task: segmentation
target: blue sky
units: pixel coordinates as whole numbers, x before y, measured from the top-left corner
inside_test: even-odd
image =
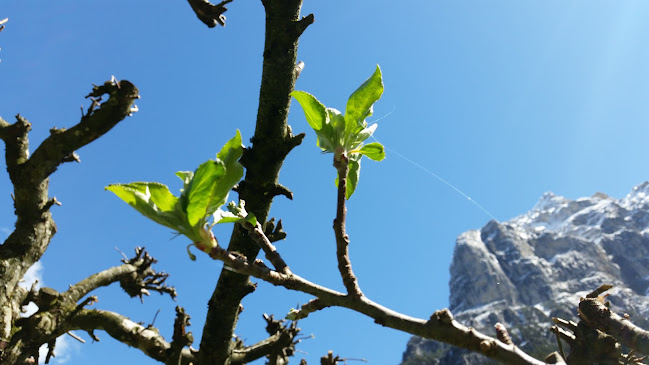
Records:
[[[646,26],[649,3],[638,0],[620,2],[551,0],[542,2],[484,1],[393,1],[306,1],[302,13],[314,12],[316,21],[301,37],[299,59],[307,64],[296,86],[315,95],[328,106],[343,109],[348,95],[380,65],[386,90],[369,121],[381,119],[375,136],[389,149],[384,162],[364,161],[358,188],[349,203],[348,232],[352,238],[351,259],[362,289],[372,299],[400,312],[423,318],[448,304],[448,272],[456,236],[465,231],[482,227],[491,217],[471,202],[400,155],[429,170],[458,187],[502,222],[529,210],[546,190],[572,199],[599,191],[622,198],[633,186],[648,179],[649,31]],[[208,29],[196,19],[185,1],[70,1],[47,2],[3,0],[0,18],[10,17],[0,37],[0,116],[9,121],[19,112],[32,122],[31,144],[34,149],[52,127],[68,127],[77,123],[91,85],[115,77],[132,81],[141,91],[139,111],[98,141],[78,151],[83,163],[62,165],[52,178],[50,192],[64,204],[53,211],[59,230],[41,263],[45,285],[61,290],[95,272],[120,263],[116,247],[130,255],[135,246],[145,245],[179,291],[178,304],[156,294],[142,303],[127,298],[117,286],[98,291],[97,308],[115,310],[148,324],[160,308],[155,324],[170,339],[175,305],[183,305],[191,316],[197,347],[207,304],[221,266],[203,256],[192,263],[183,251],[188,243],[133,211],[102,187],[115,182],[160,181],[176,191],[181,187],[173,172],[192,169],[213,156],[238,127],[247,141],[254,129],[263,46],[264,13],[260,2],[236,0],[229,6],[227,28]],[[288,120],[295,132],[307,132],[306,140],[288,156],[279,181],[295,193],[294,201],[276,198],[271,215],[282,219],[289,238],[277,246],[294,273],[342,291],[335,262],[335,245],[331,225],[335,210],[334,172],[330,155],[321,155],[299,106],[295,102]],[[398,364],[409,335],[379,327],[368,318],[341,308],[318,312],[300,323],[305,333],[316,335],[298,347],[311,364],[330,349],[343,357],[368,359],[371,364]],[[262,312],[283,316],[290,308],[310,297],[260,283],[257,292],[247,297],[237,333],[250,344],[264,338]],[[67,364],[155,363],[100,332],[101,343],[80,345],[68,340]],[[0,175],[0,235],[6,236],[14,221],[8,177]],[[215,231],[222,241],[229,239],[228,227]]]

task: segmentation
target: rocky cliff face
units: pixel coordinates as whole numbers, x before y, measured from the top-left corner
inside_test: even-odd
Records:
[[[458,321],[493,336],[493,326],[498,322],[505,324],[514,342],[526,351],[540,358],[557,349],[556,340],[549,330],[552,316],[575,320],[578,299],[606,282],[616,286],[608,298],[614,310],[629,314],[636,325],[648,328],[649,300],[646,296],[649,291],[649,181],[635,187],[624,199],[614,199],[600,193],[587,198],[572,200],[546,192],[531,211],[504,223],[492,221],[480,230],[465,232],[458,237],[451,266],[450,295],[450,308]],[[409,341],[402,364],[483,364],[490,363],[484,357],[432,341],[414,337]]]

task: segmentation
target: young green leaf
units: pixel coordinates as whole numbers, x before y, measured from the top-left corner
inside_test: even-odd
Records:
[[[358,145],[359,144],[363,142],[373,134],[377,127],[377,126],[376,122],[368,127],[365,128],[355,135],[355,141]]]
[[[384,159],[385,155],[384,146],[378,142],[374,142],[363,146],[359,151],[357,152],[364,155],[371,159],[376,161],[380,161]]]
[[[179,171],[174,174],[177,176],[183,181],[183,188],[180,190],[181,194],[179,198],[179,202],[181,211],[186,212],[187,207],[188,203],[188,198],[189,186],[193,178],[194,173],[190,171]]]
[[[245,202],[242,200],[240,200],[238,205],[233,202],[230,202],[227,207],[228,211],[224,211],[219,209],[214,212],[213,217],[214,224],[227,223],[237,223],[248,222],[256,226],[257,222],[256,218],[253,213],[248,213],[245,209]]]
[[[327,118],[331,127],[332,131],[330,139],[333,143],[334,148],[325,152],[335,152],[336,147],[346,147],[345,138],[345,119],[343,115],[337,109],[331,108],[326,108]]]
[[[346,199],[348,200],[354,192],[358,183],[359,178],[360,174],[360,166],[361,154],[353,154],[349,156],[348,165],[348,170],[346,182]],[[335,180],[335,186],[338,187],[339,183],[339,177],[337,176]]]
[[[186,218],[182,212],[176,208],[177,204],[177,198],[171,194],[167,186],[159,183],[151,182],[136,182],[128,184],[113,184],[104,188],[114,193],[120,198],[148,218],[160,224],[173,229],[182,233],[189,228],[186,223]]]
[[[226,203],[229,193],[236,184],[240,181],[243,176],[244,172],[243,166],[238,162],[243,153],[242,137],[239,130],[237,130],[236,135],[226,143],[217,155],[217,160],[221,160],[225,165],[226,170],[224,176],[217,181],[214,194],[214,198],[211,202],[207,213],[210,214],[218,208]]]
[[[360,165],[361,155],[357,154],[349,156],[349,170],[347,175],[346,194],[346,199],[349,200],[355,190],[359,180],[360,174]]]
[[[345,118],[348,124],[347,131],[351,133],[356,133],[364,127],[363,123],[367,117],[373,114],[372,106],[382,95],[384,89],[380,67],[377,65],[375,72],[355,91],[351,95],[348,100],[345,112]]]
[[[199,166],[194,175],[188,188],[187,197],[187,206],[186,210],[189,224],[193,226],[210,214],[209,210],[215,197],[215,190],[218,180],[224,176],[226,171],[223,162],[219,161],[209,160]]]
[[[294,91],[290,94],[300,103],[305,114],[307,121],[312,128],[317,131],[321,129],[326,123],[327,117],[325,111],[325,106],[321,103],[312,95],[306,92],[302,91]]]

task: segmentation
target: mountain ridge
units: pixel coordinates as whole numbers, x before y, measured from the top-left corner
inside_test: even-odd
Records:
[[[505,324],[516,345],[540,358],[556,349],[556,339],[549,331],[552,316],[574,320],[579,299],[605,282],[616,286],[609,298],[615,310],[629,314],[637,325],[646,325],[649,309],[649,300],[645,296],[649,290],[649,181],[634,187],[626,197],[617,200],[599,192],[589,197],[572,200],[550,192],[544,193],[530,211],[504,222],[490,221],[481,229],[464,232],[457,238],[451,268],[449,308],[459,322],[477,329],[488,335],[493,335],[496,321]],[[487,358],[436,342],[413,337],[407,345],[402,364],[489,364]]]

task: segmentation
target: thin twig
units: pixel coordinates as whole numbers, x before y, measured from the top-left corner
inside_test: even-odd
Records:
[[[276,247],[271,243],[269,239],[265,234],[259,222],[254,227],[250,222],[246,222],[242,225],[248,232],[251,237],[261,248],[264,252],[266,257],[273,265],[277,271],[287,275],[291,274],[290,268],[288,266],[277,251]]]
[[[334,166],[337,170],[338,176],[337,211],[336,218],[334,221],[333,228],[335,232],[337,252],[338,267],[345,287],[349,295],[355,297],[362,297],[363,295],[352,269],[348,247],[350,242],[349,237],[346,233],[346,215],[347,211],[346,204],[347,176],[349,168],[347,156],[342,155],[339,160],[334,157]]]

